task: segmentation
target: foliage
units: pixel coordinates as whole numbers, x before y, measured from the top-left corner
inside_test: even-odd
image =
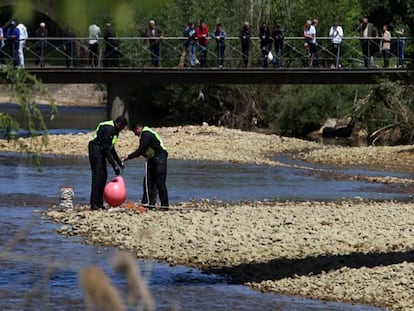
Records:
[[[47,91],[43,84],[36,78],[23,69],[15,69],[9,65],[1,68],[1,71],[3,82],[7,84],[9,93],[11,100],[17,103],[21,112],[24,127],[27,129],[32,137],[37,137],[39,130],[46,134],[41,135],[40,144],[34,144],[30,146],[21,142],[20,140],[17,140],[23,150],[35,156],[38,152],[40,148],[48,143],[47,128],[41,112],[36,102],[36,96],[46,97],[51,104],[52,119],[57,112],[56,107],[53,102],[53,99]],[[0,124],[10,131],[19,129],[19,125],[16,120],[5,114],[0,114]],[[18,139],[14,136],[8,136],[8,138]]]
[[[275,97],[271,99],[266,113],[267,119],[267,123],[276,131],[286,134],[304,137],[310,132],[319,128],[326,119],[334,117],[339,118],[352,114],[352,105],[355,94],[360,91],[358,87],[350,86],[302,86],[283,86]]]
[[[0,137],[3,137],[9,140],[12,138],[12,133],[19,130],[19,126],[18,122],[14,119],[14,118],[9,115],[2,113],[0,113]]]
[[[414,101],[412,97],[413,86],[402,86],[399,82],[384,81],[374,86],[367,97],[360,101],[354,114],[355,121],[363,125],[370,136],[372,141],[380,139],[388,144],[412,144],[414,141]]]

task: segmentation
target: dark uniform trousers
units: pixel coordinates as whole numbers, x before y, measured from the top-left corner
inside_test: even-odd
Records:
[[[145,175],[143,184],[144,191],[142,199],[142,204],[148,204],[148,201],[150,206],[154,206],[156,202],[157,190],[160,198],[161,206],[165,207],[169,207],[168,194],[166,184],[167,168],[167,164],[168,152],[162,152],[152,158],[147,160],[146,177]]]
[[[92,209],[101,208],[103,205],[103,190],[105,186],[107,179],[107,174],[106,159],[102,151],[101,146],[93,141],[90,141],[88,145],[89,155],[89,159],[92,172],[92,187],[90,200],[90,204]]]

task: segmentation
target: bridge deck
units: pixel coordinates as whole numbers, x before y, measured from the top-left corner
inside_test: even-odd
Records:
[[[77,68],[73,69],[59,68],[31,68],[25,69],[45,83],[99,83],[136,85],[137,83],[162,84],[241,84],[375,84],[381,79],[388,79],[394,81],[399,80],[403,83],[411,83],[411,76],[414,71],[402,69],[341,69],[337,70],[331,69],[311,69],[307,68],[295,69],[272,69],[250,68],[246,69],[188,68],[154,68]]]

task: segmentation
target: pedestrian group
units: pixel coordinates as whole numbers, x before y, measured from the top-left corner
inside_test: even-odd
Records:
[[[208,67],[208,53],[211,39],[215,43],[216,67],[223,68],[225,64],[226,39],[228,35],[220,22],[216,23],[214,30],[210,32],[206,21],[202,19],[197,23],[189,22],[184,25],[182,50],[179,59],[179,67]],[[103,32],[96,22],[89,25],[87,47],[89,67],[100,67],[101,58],[103,67],[119,67],[121,54],[119,50],[119,43],[111,24],[106,22]],[[355,31],[354,36],[359,38],[363,59],[364,67],[370,67],[374,55],[381,54],[383,58],[383,68],[390,67],[391,47],[391,35],[388,25],[383,25],[381,35],[377,28],[364,17]],[[27,28],[24,24],[11,20],[4,28],[0,28],[0,64],[5,64],[6,58],[11,59],[14,67],[25,67],[24,51],[29,37]],[[284,43],[284,32],[282,27],[276,23],[272,28],[266,22],[262,22],[257,33],[260,46],[260,66],[265,69],[270,65],[276,68],[282,67],[282,55]],[[321,66],[317,37],[318,19],[310,19],[305,22],[303,29],[305,56],[305,66],[312,67],[317,67]],[[161,50],[161,42],[165,35],[164,30],[153,20],[149,20],[145,34],[148,38],[148,49],[152,66],[160,68]],[[331,40],[331,47],[329,51],[332,60],[330,67],[337,70],[341,65],[342,42],[345,32],[336,18],[329,30],[328,36]],[[35,32],[35,47],[31,48],[36,57],[36,64],[41,67],[45,67],[45,58],[48,41],[49,33],[45,23],[41,22]],[[248,67],[250,62],[250,52],[252,44],[253,33],[249,22],[245,21],[242,25],[238,34],[241,50],[241,61],[243,67]],[[66,57],[66,64],[67,68],[77,66],[77,56],[80,52],[75,40],[75,36],[71,28],[67,27],[64,31],[64,36],[68,38],[63,45],[62,49]],[[397,38],[396,43],[397,67],[404,67],[404,50],[406,45],[403,28],[398,28],[396,32]],[[102,38],[105,46],[104,50],[100,51],[100,42]]]

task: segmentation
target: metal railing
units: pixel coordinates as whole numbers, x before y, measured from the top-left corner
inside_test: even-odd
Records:
[[[52,37],[48,38],[28,38],[24,46],[25,67],[63,67],[74,68],[78,67],[141,68],[153,67],[154,50],[150,48],[149,39],[145,37],[128,37],[110,38],[109,40],[99,39],[99,50],[95,54],[88,43],[88,38],[81,37],[73,38],[63,37],[57,38]],[[340,64],[341,68],[357,68],[364,67],[364,58],[361,47],[362,40],[369,40],[357,37],[344,37],[341,44],[340,55],[335,54],[332,47],[331,37],[321,37],[317,39],[318,55],[318,61],[312,63],[318,67],[331,68],[335,64]],[[164,67],[190,67],[189,51],[183,47],[187,39],[183,37],[164,37],[159,39],[159,66]],[[304,45],[305,41],[303,37],[285,37],[279,65],[283,68],[292,68],[309,67],[310,54]],[[224,68],[239,68],[244,67],[241,45],[238,37],[227,37],[225,41]],[[250,42],[248,67],[257,68],[263,67],[266,62],[263,51],[260,47],[260,41],[258,37],[253,37]],[[406,62],[399,51],[402,44],[406,44],[407,39],[393,37],[391,41],[390,60],[390,67],[402,67]],[[383,60],[380,47],[382,38],[370,38],[370,67],[383,68]],[[216,48],[216,43],[214,39],[210,39],[207,54],[207,67],[218,67]],[[2,52],[6,60],[12,60],[14,51],[8,47],[7,42]],[[275,65],[276,54],[272,62],[267,62],[267,66],[271,68]],[[199,59],[200,48],[196,45],[197,59]],[[97,64],[91,63],[91,59],[97,58]],[[272,53],[274,53],[274,46],[272,46]]]

